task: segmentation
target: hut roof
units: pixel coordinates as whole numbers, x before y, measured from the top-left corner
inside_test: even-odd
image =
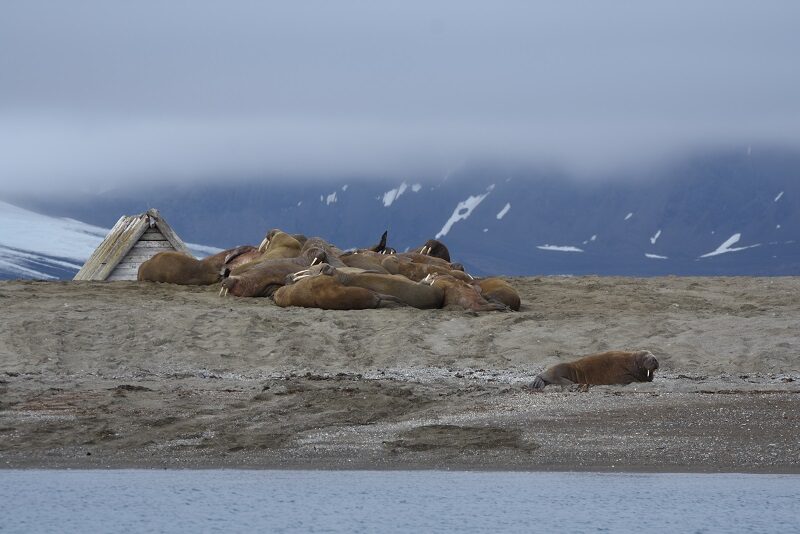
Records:
[[[154,229],[159,231],[174,250],[191,255],[187,247],[162,217],[156,209],[149,209],[146,213],[132,216],[122,216],[72,280],[106,280],[109,276],[148,230]]]

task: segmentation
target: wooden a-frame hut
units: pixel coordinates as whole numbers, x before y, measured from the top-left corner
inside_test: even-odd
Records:
[[[136,280],[140,264],[161,251],[177,251],[191,255],[187,247],[162,217],[156,209],[151,209],[144,213],[133,216],[122,216],[72,280]]]

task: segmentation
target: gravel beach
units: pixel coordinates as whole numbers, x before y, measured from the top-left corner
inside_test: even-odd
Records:
[[[800,277],[770,278],[737,277],[717,278],[509,277],[523,299],[521,312],[489,313],[405,308],[355,311],[278,308],[268,299],[219,298],[219,286],[192,287],[130,282],[0,282],[0,467],[80,468],[105,467],[182,468],[250,467],[254,468],[572,470],[800,473]],[[554,386],[533,393],[527,386],[547,366],[599,351],[641,349],[651,350],[662,365],[652,383],[591,387],[588,392]]]

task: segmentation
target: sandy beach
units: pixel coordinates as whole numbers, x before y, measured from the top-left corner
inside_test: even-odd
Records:
[[[800,278],[696,278],[530,277],[509,279],[522,295],[523,309],[517,313],[478,313],[443,310],[392,309],[349,311],[279,308],[267,299],[218,298],[219,286],[189,287],[133,282],[0,282],[0,467],[293,468],[598,470],[800,473]],[[653,383],[591,387],[588,392],[552,386],[535,393],[527,389],[535,374],[550,365],[596,351],[650,349],[662,365]]]

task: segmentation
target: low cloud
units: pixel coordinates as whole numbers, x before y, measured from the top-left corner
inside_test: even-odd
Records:
[[[130,180],[215,180],[252,177],[435,176],[471,161],[558,165],[589,174],[707,145],[765,143],[800,145],[800,72],[793,67],[800,40],[794,26],[800,10],[796,2],[774,2],[769,10],[748,2],[664,2],[635,5],[608,1],[596,6],[567,2],[550,7],[525,4],[404,3],[399,7],[357,2],[306,2],[276,7],[246,1],[224,6],[199,1],[167,4],[89,2],[44,8],[31,1],[5,8],[0,24],[0,70],[6,74],[0,89],[0,191],[48,191],[119,186]]]

